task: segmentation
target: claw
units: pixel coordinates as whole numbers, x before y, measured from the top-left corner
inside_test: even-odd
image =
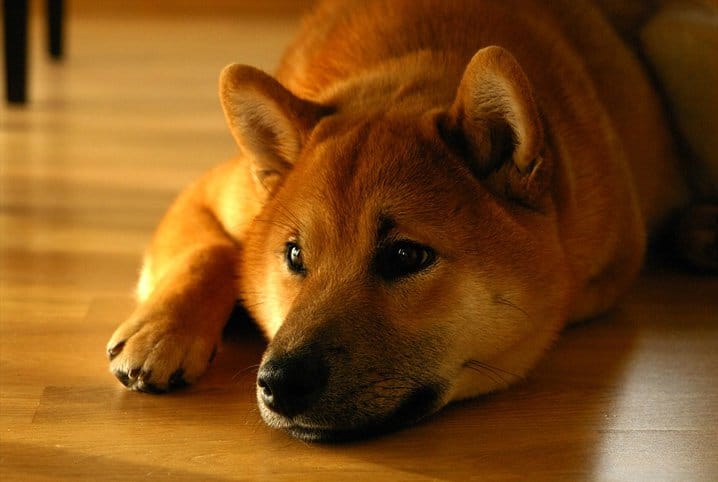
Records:
[[[184,370],[180,368],[174,372],[171,376],[169,380],[169,389],[181,388],[187,386],[188,384],[184,378]]]
[[[132,388],[137,391],[154,394],[159,394],[163,393],[167,391],[166,389],[162,389],[155,385],[156,384],[148,383],[141,381],[137,382]]]
[[[127,374],[127,373],[120,371],[116,371],[118,372],[114,372],[114,374],[119,381],[126,387],[130,388],[132,383],[132,381],[128,375]]]
[[[110,361],[111,361],[121,352],[124,347],[125,343],[125,341],[124,340],[107,349],[107,354]]]

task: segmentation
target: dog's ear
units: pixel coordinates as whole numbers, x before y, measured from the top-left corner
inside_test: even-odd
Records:
[[[220,98],[227,122],[232,134],[243,154],[249,158],[254,177],[269,193],[292,167],[309,135],[322,116],[328,113],[328,108],[297,97],[271,76],[260,70],[249,66],[234,64],[224,68],[220,76]]]
[[[502,47],[492,46],[479,50],[470,61],[464,73],[453,104],[441,123],[441,129],[448,142],[459,146],[468,158],[472,171],[497,193],[528,205],[534,205],[542,194],[547,182],[547,166],[543,155],[543,129],[529,81],[515,58]]]

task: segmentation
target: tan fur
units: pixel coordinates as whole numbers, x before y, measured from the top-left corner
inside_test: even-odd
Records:
[[[592,4],[573,0],[531,1],[360,0],[323,2],[309,18],[273,77],[247,66],[230,65],[220,76],[220,96],[230,128],[241,150],[241,156],[216,168],[181,195],[162,222],[147,253],[139,287],[140,305],[130,320],[120,326],[108,344],[112,369],[125,384],[137,390],[165,390],[182,381],[194,381],[204,370],[236,297],[242,301],[271,341],[264,360],[309,350],[320,354],[329,372],[327,384],[315,404],[293,417],[276,414],[259,401],[266,422],[311,440],[388,423],[401,411],[400,423],[409,423],[457,399],[471,397],[509,385],[524,376],[567,322],[600,314],[614,305],[635,277],[642,261],[647,229],[659,226],[671,212],[687,201],[661,105],[640,64]],[[402,239],[433,248],[437,260],[421,271],[392,281],[377,275],[377,253]],[[300,244],[305,273],[291,273],[285,260],[287,242]]]

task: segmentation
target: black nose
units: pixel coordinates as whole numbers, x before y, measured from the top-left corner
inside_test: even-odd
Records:
[[[290,354],[267,359],[259,369],[257,381],[259,396],[262,401],[269,409],[284,416],[291,417],[307,410],[319,397],[325,388],[328,377],[328,368],[320,356],[312,354]]]

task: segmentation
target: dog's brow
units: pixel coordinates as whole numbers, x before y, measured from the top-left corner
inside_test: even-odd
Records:
[[[377,242],[381,243],[397,225],[396,221],[391,217],[387,215],[381,215],[378,222],[377,235]]]

